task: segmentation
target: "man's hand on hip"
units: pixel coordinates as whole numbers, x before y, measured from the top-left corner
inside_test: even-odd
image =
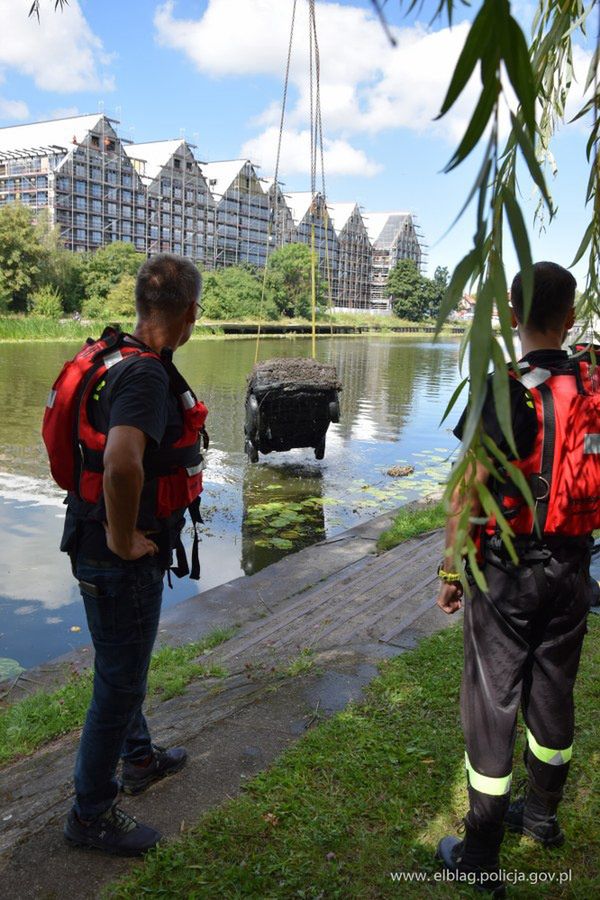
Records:
[[[463,588],[460,582],[453,583],[442,583],[440,586],[436,604],[447,614],[452,614],[456,612],[461,608],[462,604]]]
[[[155,542],[151,540],[142,532],[137,529],[133,532],[129,546],[121,546],[114,541],[111,533],[109,527],[105,524],[107,546],[111,551],[124,560],[129,561],[133,561],[141,558],[146,555],[153,556],[158,553],[158,547]]]

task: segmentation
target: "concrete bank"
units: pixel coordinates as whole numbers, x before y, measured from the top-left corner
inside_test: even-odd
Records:
[[[148,713],[155,741],[163,745],[185,744],[190,754],[189,766],[180,774],[157,785],[138,798],[127,798],[123,805],[140,819],[153,823],[169,840],[177,837],[206,810],[238,792],[248,777],[265,767],[306,730],[360,696],[362,689],[376,674],[378,661],[413,647],[420,637],[443,628],[450,621],[435,605],[436,566],[441,555],[442,537],[439,531],[411,540],[377,557],[375,540],[392,519],[392,512],[323,543],[299,552],[252,576],[240,578],[170,608],[161,624],[161,641],[176,644],[192,641],[219,625],[240,625],[234,637],[211,652],[209,660],[221,663],[229,673],[226,678],[192,683],[183,695],[164,702],[155,701]],[[79,735],[70,734],[0,772],[0,873],[5,895],[15,898],[50,898],[72,893],[82,898],[98,897],[101,888],[133,864],[129,861],[71,849],[62,843],[61,821],[70,804],[72,768]],[[67,658],[53,667],[29,673],[31,689],[64,677],[64,669],[82,662]]]

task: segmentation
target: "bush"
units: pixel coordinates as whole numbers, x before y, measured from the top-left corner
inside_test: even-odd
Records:
[[[88,319],[102,319],[107,318],[107,303],[105,298],[97,296],[93,296],[83,302],[81,313],[83,318]]]
[[[61,294],[57,289],[49,285],[45,285],[32,294],[28,301],[28,307],[31,315],[38,317],[54,319],[60,319],[63,314],[63,306]]]
[[[119,281],[109,292],[105,304],[106,313],[109,318],[120,317],[135,318],[135,288],[136,278],[130,274],[125,274]]]

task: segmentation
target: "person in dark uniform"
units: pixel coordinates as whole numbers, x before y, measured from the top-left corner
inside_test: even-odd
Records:
[[[533,513],[507,477],[506,484],[488,483],[513,529],[519,564],[513,564],[492,521],[479,536],[486,593],[474,586],[465,599],[458,572],[446,572],[442,562],[438,606],[451,615],[464,605],[464,663],[461,692],[461,715],[465,742],[469,802],[464,839],[445,837],[438,846],[438,858],[458,877],[476,876],[479,886],[500,897],[505,892],[499,876],[499,852],[505,828],[528,835],[546,846],[559,846],[565,839],[556,817],[571,759],[574,730],[573,692],[592,594],[589,572],[591,540],[586,518],[578,528],[572,510],[560,525],[566,534],[545,533],[561,514],[555,499],[553,466],[573,425],[569,410],[586,377],[590,396],[598,388],[590,379],[590,356],[571,357],[562,347],[574,320],[575,279],[568,271],[552,262],[535,264],[533,298],[529,318],[524,322],[522,281],[518,274],[511,287],[513,327],[517,326],[523,354],[517,376],[509,379],[513,431],[519,458],[513,454],[498,422],[491,388],[482,411],[482,427],[503,453],[527,475],[537,504],[535,514],[541,527],[541,538],[535,530]],[[525,760],[528,776],[527,794],[509,803],[518,708],[521,704],[526,726]],[[467,496],[456,491],[451,504],[456,515],[469,503],[474,517],[482,515],[475,487]],[[453,547],[458,515],[448,516],[446,548]],[[476,477],[481,483],[489,480],[487,469],[478,463]],[[461,440],[466,410],[454,433]],[[589,501],[597,509],[597,496]]]
[[[126,793],[137,794],[161,777],[179,771],[187,760],[184,748],[163,749],[153,745],[142,710],[150,658],[158,628],[164,578],[183,524],[183,508],[164,519],[155,509],[156,482],[148,479],[148,463],[161,466],[182,434],[185,410],[173,385],[177,379],[187,387],[170,361],[171,352],[189,341],[197,315],[201,284],[200,273],[192,261],[165,253],[144,262],[135,283],[137,323],[133,336],[122,336],[122,348],[132,354],[112,362],[94,388],[86,408],[90,426],[107,437],[101,465],[101,495],[97,503],[86,502],[70,492],[61,549],[69,553],[80,588],[95,650],[94,690],[82,734],[75,770],[75,801],[63,831],[68,842],[121,855],[139,855],[155,845],[161,837],[157,830],[138,822],[115,803],[120,786]],[[115,776],[120,757],[124,761],[121,785]]]

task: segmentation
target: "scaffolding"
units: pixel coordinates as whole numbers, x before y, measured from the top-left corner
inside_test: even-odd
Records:
[[[374,311],[391,312],[391,298],[388,292],[387,285],[389,274],[400,259],[412,259],[420,273],[425,257],[425,249],[420,232],[416,223],[414,214],[406,212],[386,212],[382,213],[366,213],[366,219],[369,237],[373,247],[372,258],[371,306]]]
[[[194,146],[182,139],[130,145],[125,148],[145,186],[147,199],[146,254],[150,255],[166,252],[185,256],[192,259],[204,268],[212,268],[214,263],[214,202],[199,164],[194,154]]]
[[[327,287],[327,291],[332,303],[336,303],[338,290],[339,242],[324,197],[319,193],[313,195],[310,191],[285,193],[284,197],[290,212],[293,225],[289,237],[289,243],[303,243],[311,246],[314,227],[315,250],[319,261],[319,272]]]
[[[10,128],[0,130],[0,203],[20,202],[38,211],[43,208],[48,208],[50,222],[58,228],[65,247],[75,252],[93,251],[114,240],[132,243],[141,252],[145,252],[145,232],[146,202],[144,188],[113,127],[114,121],[98,114]],[[58,143],[45,142],[28,150],[14,145],[18,142],[45,136],[60,136]]]
[[[339,244],[339,257],[335,303],[336,307],[341,310],[370,310],[372,266],[372,249],[367,230],[358,203],[329,203],[329,213],[337,235]]]
[[[266,262],[269,218],[269,196],[263,189],[255,167],[250,160],[232,160],[208,163],[202,168],[214,201],[215,238],[214,243],[214,268],[246,264],[258,268],[263,268]]]

